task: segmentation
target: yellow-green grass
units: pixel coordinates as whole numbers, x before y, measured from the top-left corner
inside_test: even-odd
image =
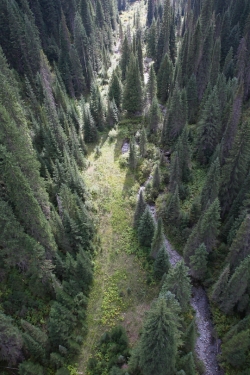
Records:
[[[134,202],[136,193],[134,188],[136,184],[133,174],[127,168],[123,169],[119,168],[118,155],[121,151],[122,139],[120,135],[114,142],[110,143],[107,135],[103,135],[103,139],[99,142],[102,154],[99,158],[95,158],[94,147],[90,148],[88,159],[91,164],[84,174],[86,184],[92,193],[95,206],[97,210],[97,232],[101,239],[101,246],[95,257],[94,282],[90,293],[87,314],[87,322],[89,330],[83,345],[79,360],[79,371],[85,374],[87,362],[93,352],[95,345],[105,331],[118,324],[122,324],[125,328],[132,346],[136,343],[142,324],[144,312],[150,308],[150,303],[158,295],[158,287],[152,284],[148,286],[146,282],[147,273],[142,266],[142,259],[137,256],[138,243],[136,234],[132,227],[134,210],[130,203],[132,194]],[[131,294],[127,294],[127,288],[131,288]]]

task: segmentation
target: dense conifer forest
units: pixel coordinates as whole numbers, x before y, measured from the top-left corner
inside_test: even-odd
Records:
[[[79,0],[0,0],[0,373],[19,375],[250,375],[250,43],[250,0],[244,0]]]

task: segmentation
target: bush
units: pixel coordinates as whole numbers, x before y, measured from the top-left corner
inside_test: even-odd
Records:
[[[118,131],[115,129],[111,129],[113,130],[110,130],[108,135],[110,143],[111,141],[112,143],[117,136],[118,134]]]
[[[54,368],[58,369],[62,367],[64,363],[64,359],[60,354],[56,353],[51,353],[50,356],[50,362]]]
[[[129,153],[124,153],[126,154],[122,154],[119,158],[119,164],[120,168],[124,168],[128,166],[128,163]]]

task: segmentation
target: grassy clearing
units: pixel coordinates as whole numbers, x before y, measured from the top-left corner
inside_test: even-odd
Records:
[[[158,287],[154,285],[147,285],[147,274],[142,265],[143,260],[138,257],[138,240],[132,226],[134,207],[130,204],[136,200],[137,186],[133,175],[126,169],[120,169],[118,159],[124,137],[122,132],[112,144],[104,134],[100,142],[102,154],[99,158],[95,158],[94,147],[90,149],[88,160],[91,164],[85,174],[86,183],[90,190],[97,212],[97,232],[101,239],[101,250],[96,254],[94,282],[90,295],[87,313],[87,322],[89,330],[85,340],[79,360],[79,371],[85,373],[87,362],[93,351],[95,345],[105,331],[120,323],[124,326],[132,345],[137,341],[145,310],[149,310],[151,302],[158,292]],[[129,294],[128,287],[132,290]]]

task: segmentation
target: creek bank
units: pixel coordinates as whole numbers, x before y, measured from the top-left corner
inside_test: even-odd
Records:
[[[220,352],[220,339],[214,339],[214,331],[208,298],[204,288],[193,280],[192,281],[192,290],[191,305],[196,312],[197,339],[195,349],[198,358],[204,363],[205,369],[204,375],[224,375],[224,371],[218,366],[217,356]],[[173,248],[165,235],[165,243],[167,251],[168,251],[171,264],[174,268],[178,262],[184,258]],[[154,176],[150,175],[144,184],[139,189],[137,197],[139,196],[140,191],[144,191],[145,187]],[[157,220],[155,204],[148,204],[150,209],[156,222]]]

